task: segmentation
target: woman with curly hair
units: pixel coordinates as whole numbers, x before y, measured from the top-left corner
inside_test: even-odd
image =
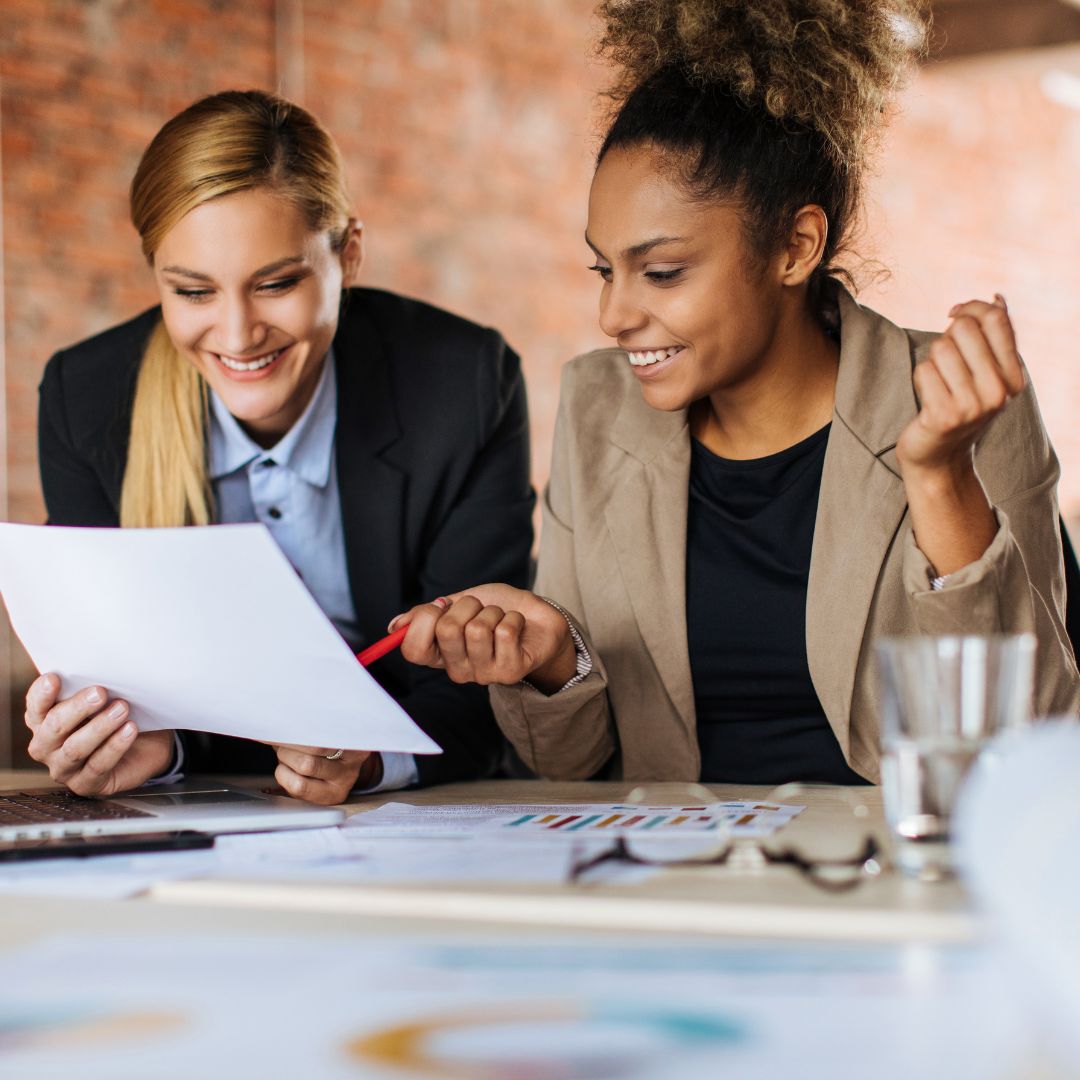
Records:
[[[609,0],[598,8],[606,27],[601,46],[621,71],[590,194],[587,235],[601,284],[600,326],[619,346],[580,357],[565,368],[535,594],[491,584],[411,610],[405,657],[447,670],[453,681],[490,683],[497,720],[526,763],[543,776],[779,783],[796,779],[858,784],[880,776],[873,643],[887,635],[1033,631],[1038,640],[1036,707],[1040,714],[1076,708],[1078,671],[1063,624],[1064,588],[1055,489],[1059,471],[1018,352],[1004,298],[957,304],[940,336],[901,329],[854,301],[839,263],[859,207],[866,158],[893,92],[925,41],[926,21],[916,0]]]

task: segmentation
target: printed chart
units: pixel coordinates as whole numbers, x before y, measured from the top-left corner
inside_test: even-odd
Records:
[[[676,1006],[670,1007],[588,1001],[546,1001],[439,1012],[367,1033],[347,1044],[348,1055],[367,1067],[385,1066],[424,1080],[524,1080],[617,1080],[663,1073],[665,1063],[692,1052],[705,1067],[748,1039],[742,1025],[727,1016]]]
[[[575,807],[572,812],[545,810],[523,814],[503,824],[512,829],[575,832],[648,832],[652,835],[675,832],[681,833],[712,832],[726,828],[736,835],[761,834],[762,830],[773,831],[798,814],[803,807],[761,803],[740,802],[697,806],[671,807],[612,804],[608,806],[592,808],[592,813]]]
[[[555,836],[568,834],[576,837],[612,835],[628,832],[674,837],[704,834],[757,838],[771,835],[802,812],[805,806],[744,800],[728,801],[695,805],[648,805],[609,803],[565,804],[428,805],[416,806],[393,802],[349,819],[345,829],[390,837],[503,834]]]

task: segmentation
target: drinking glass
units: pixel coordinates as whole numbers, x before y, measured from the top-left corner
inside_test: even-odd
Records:
[[[950,877],[953,871],[949,842],[952,814],[958,790],[968,770],[992,737],[1026,726],[1031,719],[1035,640],[1031,634],[989,636],[908,637],[882,640],[878,645],[881,697],[882,779],[885,809],[894,845],[894,861],[903,873],[926,881]]]

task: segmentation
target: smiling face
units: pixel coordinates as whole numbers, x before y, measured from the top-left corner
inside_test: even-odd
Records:
[[[712,394],[755,379],[771,366],[776,350],[777,329],[786,303],[782,256],[764,264],[752,256],[744,238],[741,211],[729,204],[694,200],[684,192],[654,150],[646,146],[610,150],[597,168],[590,195],[587,240],[596,255],[596,269],[603,280],[600,302],[600,327],[626,351],[648,404],[664,411],[678,410]]]
[[[295,423],[310,400],[337,327],[341,290],[358,271],[362,255],[359,227],[352,225],[342,252],[334,252],[329,231],[311,231],[297,206],[281,196],[258,188],[219,197],[192,209],[167,233],[154,253],[154,272],[160,293],[165,327],[180,353],[192,363],[254,439],[264,445],[272,445]]]

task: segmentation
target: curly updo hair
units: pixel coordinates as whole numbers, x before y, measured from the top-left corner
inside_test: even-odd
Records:
[[[816,296],[827,279],[845,274],[834,262],[844,248],[858,210],[867,154],[883,124],[885,109],[915,60],[925,53],[929,24],[925,0],[604,0],[596,9],[603,25],[597,51],[616,65],[617,79],[608,92],[615,111],[598,156],[598,165],[612,149],[652,146],[670,163],[685,190],[696,198],[732,202],[742,210],[749,251],[763,262],[783,248],[800,207],[810,204],[821,205],[830,223],[826,249],[810,286]]]

